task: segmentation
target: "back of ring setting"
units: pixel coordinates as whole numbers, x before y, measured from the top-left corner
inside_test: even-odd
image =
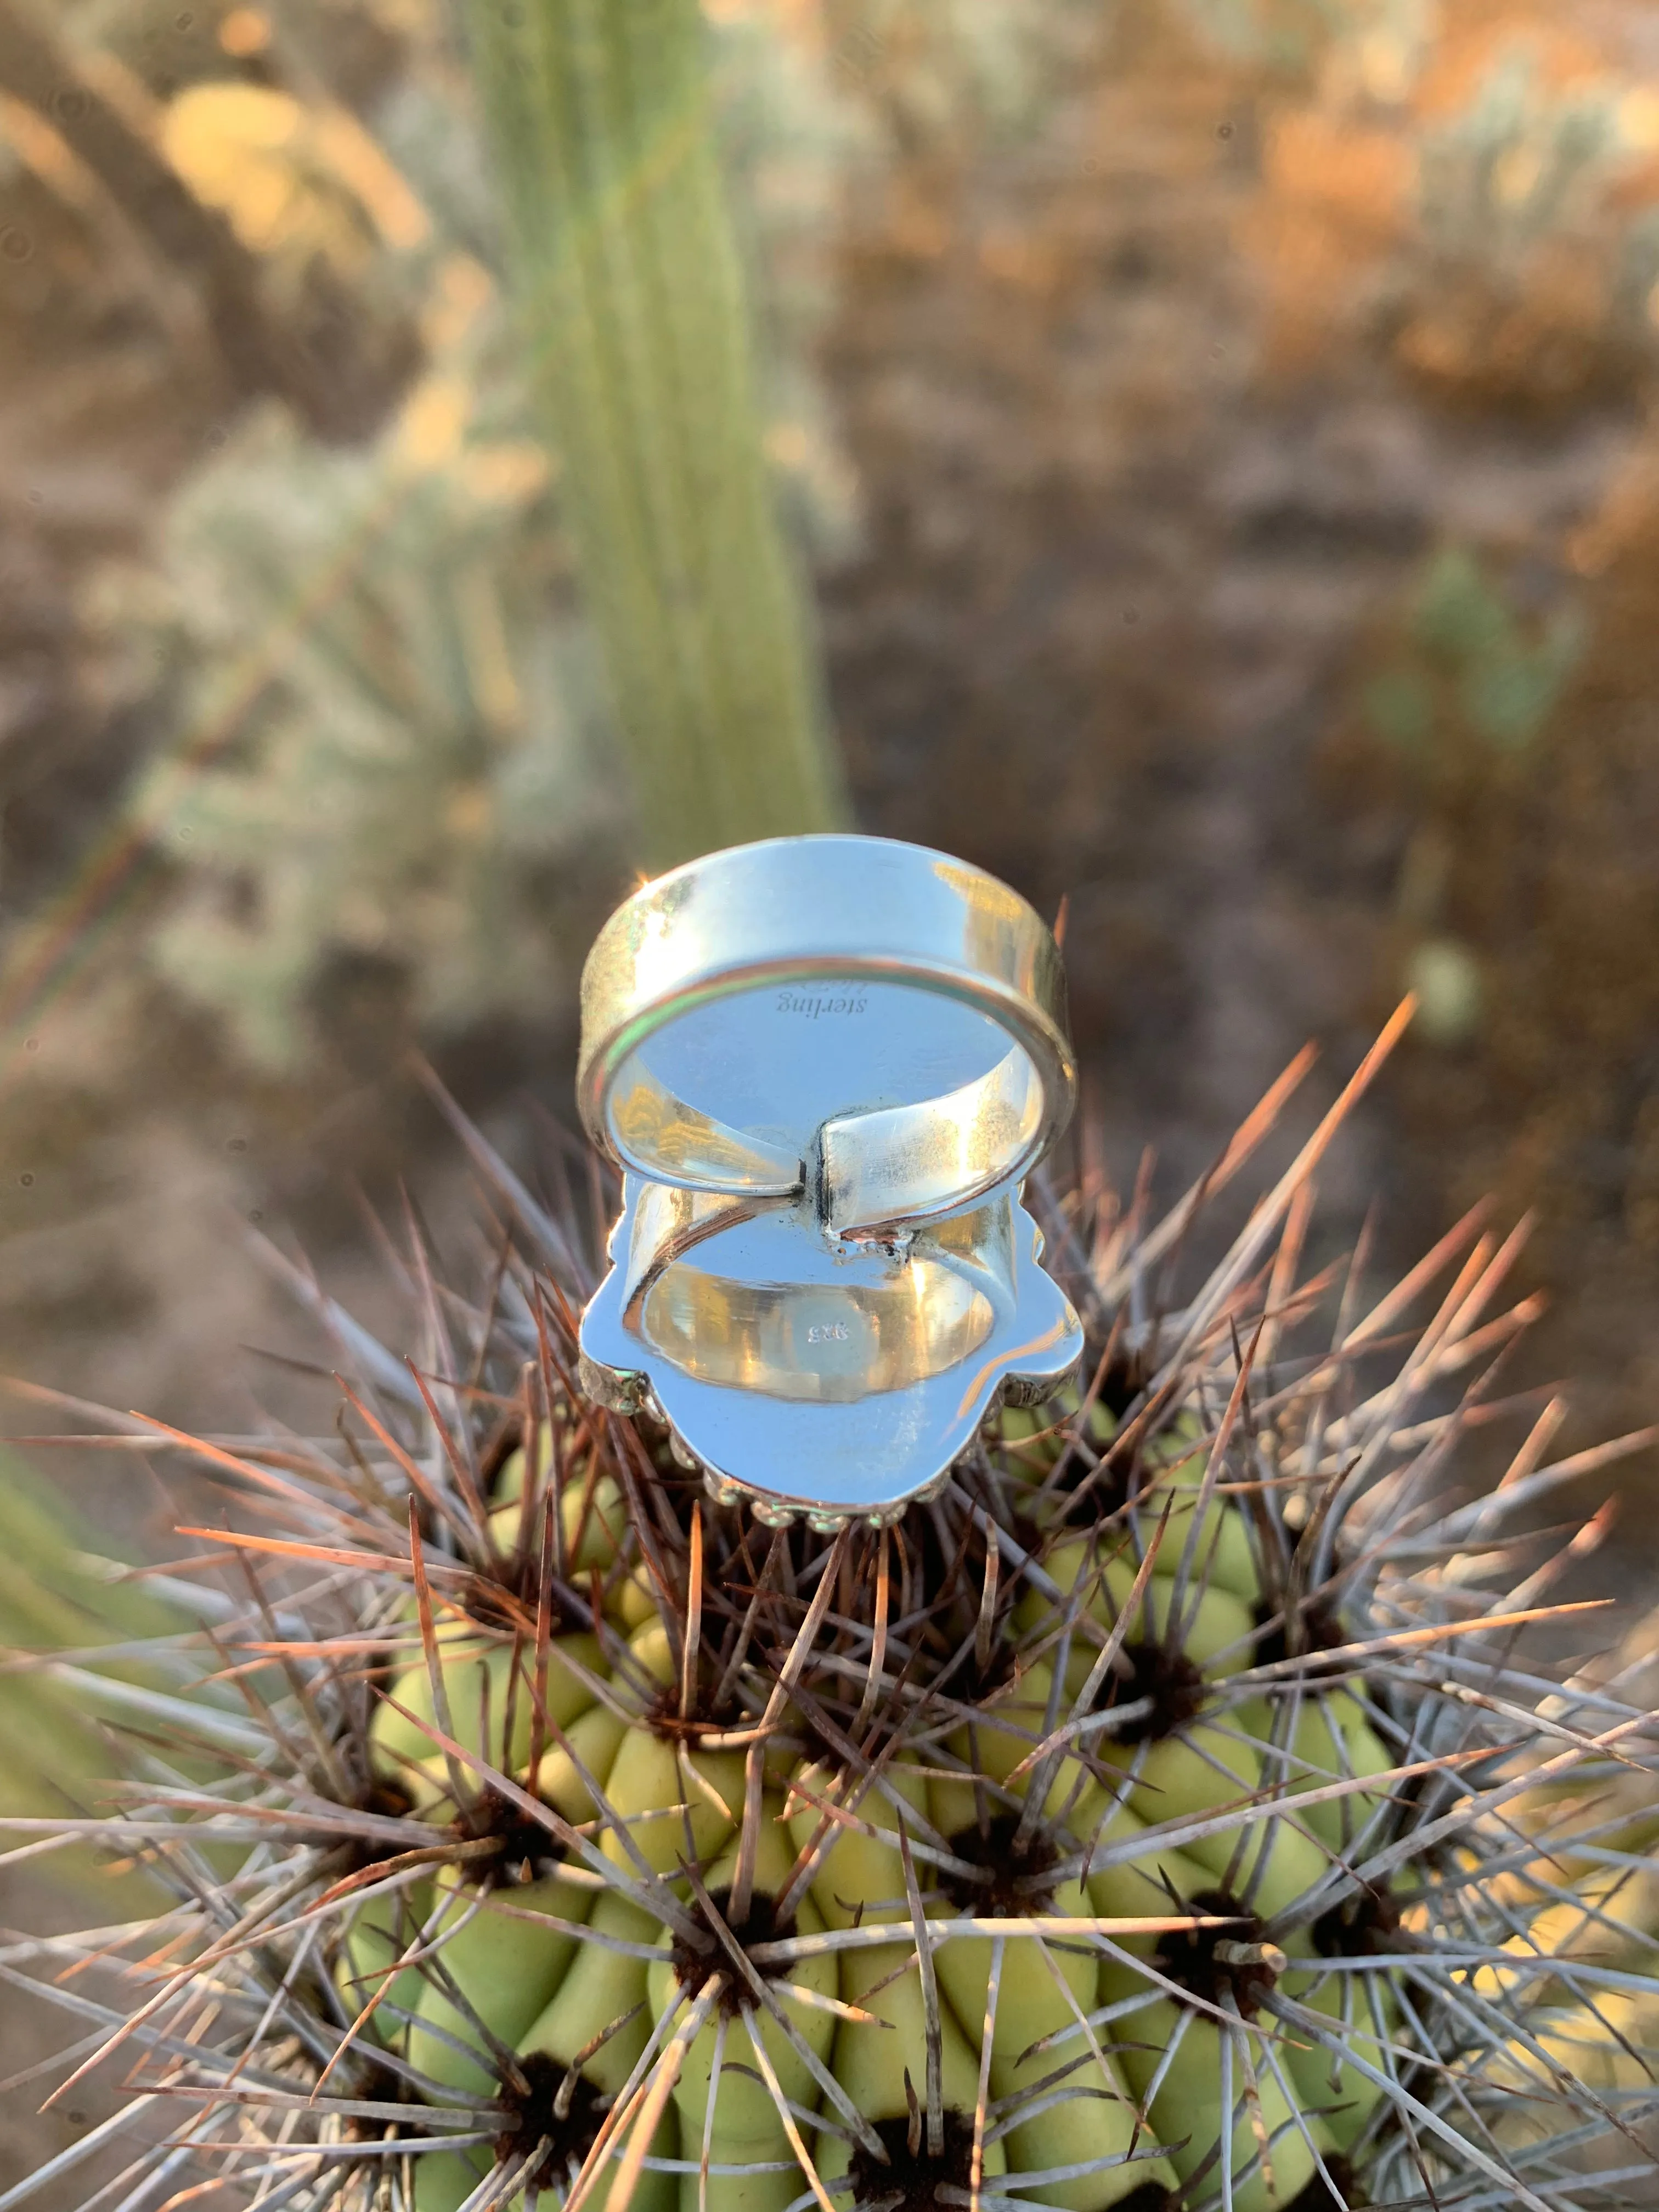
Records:
[[[623,1208],[609,1242],[610,1270],[581,1322],[582,1384],[601,1403],[660,1416],[683,1462],[702,1470],[713,1494],[778,1526],[800,1516],[819,1528],[890,1519],[939,1486],[998,1401],[1044,1396],[1072,1375],[1083,1348],[1076,1313],[1040,1265],[1041,1234],[1020,1201],[1023,1179],[1066,1123],[1076,1090],[1057,946],[1034,910],[997,880],[937,852],[873,838],[828,836],[778,840],[716,854],[645,886],[607,922],[584,969],[579,1098],[591,1134],[623,1170]]]

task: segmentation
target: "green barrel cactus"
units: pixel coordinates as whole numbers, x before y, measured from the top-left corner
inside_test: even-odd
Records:
[[[1314,1174],[1334,1118],[1180,1304],[1167,1268],[1202,1237],[1199,1193],[1159,1227],[1085,1194],[1032,1193],[1092,1344],[1079,1386],[1047,1407],[1000,1409],[939,1490],[884,1526],[773,1528],[714,1499],[659,1426],[586,1404],[575,1384],[574,1317],[595,1274],[583,1224],[545,1210],[470,1131],[497,1210],[479,1280],[442,1284],[421,1249],[407,1360],[322,1305],[346,1391],[337,1439],[203,1450],[230,1486],[223,1526],[187,1534],[234,1565],[210,1605],[194,1686],[135,1689],[131,1761],[100,1826],[173,1891],[159,1920],[7,1941],[0,1971],[64,2012],[64,2084],[92,2069],[129,2086],[115,2118],[52,2169],[111,2202],[95,2154],[127,2132],[124,2203],[184,2203],[192,2191],[327,2212],[1329,2212],[1366,2205],[1623,2209],[1656,2201],[1656,1729],[1638,1668],[1580,1664],[1602,1616],[1559,1595],[1562,1516],[1592,1455],[1549,1462],[1554,1416],[1495,1394],[1493,1364],[1526,1315],[1501,1303],[1516,1249],[1464,1224],[1401,1283],[1378,1295],[1353,1263],[1305,1265]],[[1508,1480],[1488,1490],[1450,1474],[1468,1430],[1515,1422]],[[1228,1155],[1231,1176],[1273,1117],[1266,1112]]]

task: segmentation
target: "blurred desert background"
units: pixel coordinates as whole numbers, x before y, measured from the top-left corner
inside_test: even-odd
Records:
[[[1535,1217],[1522,1270],[1542,1316],[1512,1364],[1516,1388],[1572,1377],[1569,1442],[1659,1419],[1659,14],[1626,0],[708,0],[706,24],[719,150],[749,287],[764,461],[812,612],[805,656],[854,822],[984,863],[1064,923],[1090,1144],[1126,1186],[1156,1148],[1155,1188],[1173,1197],[1308,1038],[1321,1048],[1295,1127],[1329,1099],[1406,989],[1420,1012],[1323,1179],[1325,1237],[1401,1266],[1486,1194],[1498,1229]],[[409,1194],[442,1238],[467,1235],[466,1162],[416,1071],[419,1054],[526,1174],[564,1154],[582,951],[665,834],[617,730],[617,630],[595,620],[569,526],[582,465],[538,410],[510,291],[493,148],[460,18],[437,1],[0,0],[0,1360],[12,1437],[85,1426],[69,1398],[228,1434],[319,1407],[296,1291],[310,1278],[370,1320],[395,1304],[384,1237]],[[181,1512],[164,1456],[18,1448],[19,1514],[55,1498],[112,1555],[156,1556]],[[1634,1455],[1601,1585],[1639,1598],[1655,1568],[1653,1458]],[[0,2130],[0,2186],[29,2172],[88,2117],[29,2118],[26,2094]],[[28,1584],[0,1573],[0,1646],[28,1642]],[[714,842],[754,834],[738,774]],[[27,2035],[5,2031],[0,2073],[28,2066]]]

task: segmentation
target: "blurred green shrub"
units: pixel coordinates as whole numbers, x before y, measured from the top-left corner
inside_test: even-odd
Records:
[[[1468,546],[1449,544],[1429,556],[1408,585],[1357,687],[1361,755],[1373,753],[1401,830],[1389,952],[1390,988],[1408,988],[1419,996],[1418,1037],[1435,1046],[1464,1045],[1502,1002],[1488,977],[1490,915],[1483,910],[1482,886],[1492,869],[1471,866],[1470,840],[1497,849],[1530,834],[1539,777],[1546,772],[1543,745],[1586,647],[1585,623],[1577,605],[1565,602],[1538,614],[1518,609],[1496,569]]]
[[[1583,649],[1583,620],[1576,607],[1559,607],[1536,622],[1518,615],[1473,550],[1450,544],[1431,555],[1408,592],[1403,630],[1393,655],[1364,684],[1364,706],[1370,727],[1430,784],[1443,772],[1457,772],[1456,750],[1464,734],[1497,754],[1522,752],[1539,735]]]
[[[1650,104],[1636,96],[1633,80],[1614,74],[1556,84],[1523,40],[1498,49],[1459,112],[1420,129],[1414,238],[1397,276],[1398,357],[1432,386],[1479,404],[1553,410],[1633,392],[1650,372],[1656,353],[1655,283],[1659,276],[1659,220],[1652,205]]]
[[[476,404],[477,389],[454,364],[372,449],[322,449],[274,409],[246,417],[218,459],[177,495],[162,520],[158,568],[106,585],[101,611],[123,635],[129,669],[159,672],[179,744],[154,763],[135,803],[179,870],[176,894],[150,945],[157,967],[179,988],[217,1012],[252,1058],[273,1070],[292,1066],[309,1048],[315,996],[341,963],[370,963],[406,982],[416,1020],[441,1033],[511,1011],[554,1005],[571,984],[555,927],[562,872],[617,850],[622,824],[619,794],[601,771],[604,720],[590,633],[574,606],[568,562],[541,452]]]
[[[1073,81],[1077,63],[1109,27],[1118,10],[1090,0],[841,0],[828,11],[833,31],[832,64],[836,81],[860,96],[903,149],[959,146],[980,136],[1020,137],[1037,131]]]
[[[1223,53],[1246,66],[1276,75],[1303,76],[1335,49],[1344,49],[1375,97],[1396,96],[1405,89],[1435,30],[1433,0],[1182,0],[1182,12]]]
[[[198,82],[180,95],[180,154],[244,231],[277,254],[346,246],[376,284],[420,314],[429,364],[397,418],[370,446],[327,448],[275,407],[245,415],[173,494],[144,565],[106,569],[87,596],[111,709],[137,712],[169,733],[132,797],[136,827],[166,859],[172,896],[147,952],[167,981],[216,1015],[237,1046],[270,1071],[294,1071],[319,1040],[319,1012],[345,979],[348,1010],[388,1000],[431,1036],[514,1014],[540,1022],[569,995],[596,882],[609,886],[638,841],[638,796],[678,835],[708,842],[810,823],[744,816],[763,779],[734,769],[735,799],[720,820],[678,806],[665,778],[630,781],[619,747],[616,677],[663,662],[666,623],[617,618],[572,548],[575,483],[594,471],[593,426],[571,423],[551,454],[531,405],[538,366],[505,316],[494,274],[505,252],[474,89],[445,10],[392,0],[379,11],[404,54],[370,116],[375,137],[304,88],[319,82],[303,12],[274,20],[273,67],[290,64],[294,94]],[[872,137],[811,44],[783,34],[769,9],[722,9],[708,48],[722,152],[751,253],[767,270],[757,390],[743,431],[812,550],[833,559],[855,541],[858,501],[810,364],[810,342],[832,307],[833,215],[842,175]],[[666,483],[714,465],[708,416],[679,406],[684,360],[672,374],[628,464]],[[737,641],[725,665],[753,669],[760,643],[740,606],[721,617]],[[718,597],[738,585],[719,561],[702,580]],[[775,750],[779,732],[766,716],[744,738]],[[707,275],[695,252],[678,257],[696,288]],[[239,162],[234,132],[246,127],[261,141]],[[668,716],[659,735],[671,754],[684,731]]]
[[[1449,258],[1515,265],[1547,234],[1592,225],[1599,214],[1609,164],[1625,150],[1616,86],[1603,83],[1554,90],[1544,82],[1534,57],[1522,45],[1498,54],[1464,110],[1424,134],[1419,162],[1420,215],[1426,245]]]
[[[1582,407],[1643,399],[1659,347],[1659,104],[1642,57],[1608,18],[1513,3],[1456,10],[1425,0],[1175,0],[1210,44],[1252,75],[1239,89],[1255,105],[1262,191],[1240,234],[1266,279],[1265,358],[1272,372],[1331,379],[1356,347],[1407,372],[1419,391],[1486,415],[1560,416]]]
[[[1395,1075],[1398,1110],[1435,1206],[1449,1212],[1492,1193],[1504,1211],[1534,1210],[1540,1224],[1534,1264],[1562,1295],[1551,1359],[1620,1379],[1621,1418],[1648,1419],[1659,1373],[1651,1325],[1659,1277],[1659,753],[1653,737],[1659,684],[1659,459],[1650,440],[1610,484],[1601,511],[1574,532],[1570,549],[1583,624],[1519,614],[1496,563],[1438,555],[1368,650],[1350,719],[1327,756],[1357,868],[1392,868],[1395,910],[1377,946],[1379,1000],[1407,980],[1426,986],[1422,1041],[1443,1049],[1406,1051]],[[1433,701],[1428,737],[1372,714],[1378,675],[1403,668]],[[1521,662],[1520,712],[1471,712],[1470,666]]]

